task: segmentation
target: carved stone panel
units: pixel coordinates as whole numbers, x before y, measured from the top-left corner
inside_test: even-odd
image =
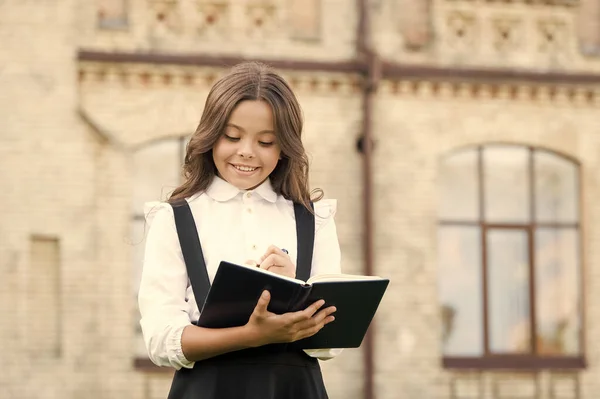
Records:
[[[248,38],[255,38],[266,37],[270,34],[274,34],[277,33],[279,12],[280,10],[276,2],[265,0],[250,0],[246,6],[246,33]]]
[[[545,53],[560,53],[566,51],[568,37],[567,30],[567,25],[565,21],[557,18],[540,18],[537,23],[538,33],[538,50]]]
[[[128,0],[97,0],[97,15],[98,27],[104,29],[121,29],[127,27],[128,21]]]
[[[474,12],[458,11],[448,12],[445,22],[446,23],[445,30],[446,35],[445,40],[446,44],[451,48],[458,51],[462,51],[472,49],[477,45],[479,26],[479,21]]]
[[[417,50],[422,48],[429,44],[431,37],[431,0],[398,0],[398,6],[396,10],[399,16],[400,26],[400,31],[403,37],[405,47],[410,50]]]
[[[527,69],[572,68],[576,65],[578,52],[575,22],[576,9],[569,6],[543,3],[524,4],[519,0],[499,4],[495,1],[481,0],[444,0],[437,3],[438,7],[435,17],[436,30],[439,38],[434,48],[446,62],[463,65],[505,67],[514,67]]]
[[[447,398],[452,399],[581,399],[580,376],[577,371],[536,371],[512,372],[508,371],[454,371],[449,373]]]
[[[596,0],[581,0],[577,20],[578,35],[582,52],[587,55],[600,55],[600,1]]]
[[[181,33],[183,21],[180,14],[178,0],[147,0],[148,2],[149,27],[151,35],[154,39],[158,40]]]
[[[572,373],[551,373],[549,380],[549,399],[580,399],[579,376],[576,372]]]
[[[226,36],[231,27],[229,26],[231,22],[230,17],[230,4],[225,0],[197,0],[198,21],[197,32],[202,38],[213,37],[222,37]]]
[[[315,40],[319,39],[321,34],[322,8],[321,0],[287,0],[287,25],[289,30],[289,34],[292,39],[303,40]]]
[[[538,391],[539,391],[536,374],[521,374],[519,375],[510,373],[505,375],[499,374],[494,375],[492,379],[492,390],[494,399],[538,399],[539,395]]]
[[[506,16],[497,16],[492,19],[493,49],[498,52],[503,53],[509,53],[518,50],[523,36],[523,21],[516,17]]]
[[[478,399],[483,398],[484,392],[484,382],[482,373],[468,373],[456,373],[451,376],[450,385],[450,399]]]

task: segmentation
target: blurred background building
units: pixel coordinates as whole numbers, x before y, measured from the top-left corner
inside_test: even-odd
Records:
[[[594,0],[63,0],[0,0],[0,261],[0,398],[165,399],[173,371],[151,366],[141,342],[136,299],[144,236],[143,202],[163,199],[178,183],[185,142],[197,125],[209,87],[227,67],[246,59],[266,61],[283,73],[297,92],[305,113],[305,144],[310,154],[312,184],[339,201],[337,220],[345,273],[373,273],[393,280],[369,336],[360,349],[351,349],[322,365],[331,398],[516,399],[595,399],[600,397],[600,205],[600,114],[600,1]]]

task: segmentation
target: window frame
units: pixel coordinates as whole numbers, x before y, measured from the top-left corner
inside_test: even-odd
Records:
[[[585,306],[584,267],[585,261],[582,235],[583,203],[581,184],[582,178],[581,163],[575,158],[545,148],[511,143],[488,143],[460,149],[445,155],[441,162],[459,152],[467,150],[476,151],[477,177],[477,202],[479,206],[477,221],[438,218],[438,226],[479,226],[481,251],[481,275],[483,354],[478,356],[448,356],[442,353],[442,364],[444,368],[453,369],[524,369],[528,370],[549,369],[582,369],[587,367],[585,337]],[[537,228],[575,228],[578,235],[578,297],[580,302],[579,315],[579,353],[575,355],[541,355],[537,353],[536,304],[535,270],[537,266],[535,260],[535,233]],[[526,232],[528,237],[529,305],[529,320],[531,336],[531,354],[495,354],[490,351],[488,261],[487,231],[491,229],[512,229]],[[494,147],[510,147],[528,150],[527,176],[529,204],[529,221],[525,223],[486,222],[485,213],[484,149]],[[536,221],[535,152],[544,152],[569,162],[575,169],[575,201],[577,205],[576,223],[550,222]]]

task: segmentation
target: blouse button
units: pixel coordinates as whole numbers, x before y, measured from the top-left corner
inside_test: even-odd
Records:
[[[257,249],[256,245],[252,245],[252,249],[255,250]]]
[[[247,212],[250,213],[252,213],[252,209],[251,208],[247,208]]]
[[[252,193],[251,192],[247,192],[246,195],[247,198],[251,198],[252,197]]]

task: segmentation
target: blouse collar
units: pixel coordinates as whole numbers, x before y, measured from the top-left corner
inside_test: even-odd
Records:
[[[216,175],[206,191],[206,194],[215,201],[224,202],[228,201],[234,198],[240,193],[253,192],[270,202],[275,203],[277,198],[277,195],[273,189],[269,178],[268,178],[256,188],[252,190],[241,190]]]

